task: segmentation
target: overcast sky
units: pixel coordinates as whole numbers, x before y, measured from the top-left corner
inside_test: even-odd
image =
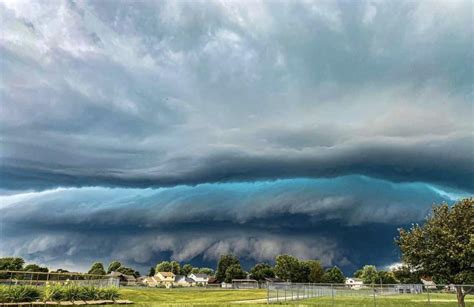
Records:
[[[0,256],[13,255],[58,268],[84,269],[96,260],[118,259],[141,270],[167,258],[202,265],[213,265],[221,253],[236,253],[247,266],[257,261],[270,261],[279,253],[321,259],[325,265],[339,265],[348,272],[367,263],[383,266],[399,261],[399,254],[393,242],[398,227],[423,220],[433,203],[451,202],[474,193],[473,4],[469,1],[143,1],[0,1],[0,162]]]

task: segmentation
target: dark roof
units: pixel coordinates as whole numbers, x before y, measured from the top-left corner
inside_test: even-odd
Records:
[[[208,284],[217,284],[220,282],[216,279],[218,278],[212,277],[211,276],[208,280]]]

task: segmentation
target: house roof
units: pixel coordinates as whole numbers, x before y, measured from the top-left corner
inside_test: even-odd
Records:
[[[206,274],[197,274],[191,273],[193,274],[189,274],[192,275],[198,278],[207,279],[208,277],[208,275]]]
[[[175,274],[172,272],[158,272],[158,274],[162,275],[164,277],[175,277]]]
[[[218,284],[220,282],[216,279],[218,278],[212,277],[211,276],[208,280],[209,285],[210,284],[214,284],[214,283]]]

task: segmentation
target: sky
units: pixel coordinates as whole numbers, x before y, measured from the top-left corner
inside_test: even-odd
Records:
[[[319,259],[326,266],[340,265],[348,275],[363,264],[374,264],[382,268],[400,261],[400,254],[394,243],[398,228],[422,222],[434,203],[451,203],[474,194],[473,3],[469,1],[256,1],[22,1],[0,0],[0,256],[16,256],[54,268],[85,270],[95,261],[119,260],[144,272],[162,259],[213,267],[221,254],[237,254],[246,268],[257,262],[272,262],[276,255],[285,253],[306,259]]]

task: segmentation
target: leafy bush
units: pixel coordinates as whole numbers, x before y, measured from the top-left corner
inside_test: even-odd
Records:
[[[118,298],[119,298],[118,288],[112,287],[108,287],[110,288],[102,288],[97,290],[99,290],[98,293],[99,299],[108,300],[114,300]]]
[[[41,294],[37,288],[29,286],[0,286],[0,302],[7,303],[27,302],[31,302],[36,300],[40,298]]]
[[[72,284],[65,285],[59,284],[47,284],[43,291],[31,286],[0,286],[0,303],[9,302],[13,303],[20,302],[30,302],[41,298],[44,301],[67,301],[90,300],[95,300],[99,299],[108,300],[114,300],[119,298],[118,288],[113,287],[107,288],[99,288],[91,286],[80,286]]]

